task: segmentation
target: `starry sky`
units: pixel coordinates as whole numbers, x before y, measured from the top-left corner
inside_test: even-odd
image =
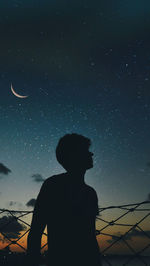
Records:
[[[150,72],[150,2],[146,0],[118,0],[100,1],[78,0],[74,1],[64,0],[55,0],[48,1],[30,0],[5,0],[0,3],[0,88],[1,95],[0,100],[0,208],[31,210],[26,204],[37,195],[44,179],[50,176],[65,171],[57,162],[55,156],[55,149],[58,141],[64,134],[73,132],[85,135],[91,139],[92,143],[91,150],[94,154],[94,168],[88,171],[86,175],[86,182],[95,188],[98,195],[100,207],[132,203],[148,200],[150,190]],[[10,88],[12,83],[16,93],[29,96],[24,99],[14,96]]]

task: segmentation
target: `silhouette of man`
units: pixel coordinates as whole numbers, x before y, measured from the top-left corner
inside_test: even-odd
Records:
[[[89,151],[90,144],[90,140],[84,136],[73,133],[74,134],[67,134],[59,140],[56,150],[56,156],[59,163],[64,167],[67,172],[62,174],[56,175],[49,178],[44,182],[37,198],[32,220],[30,232],[28,236],[28,246],[27,251],[32,261],[32,265],[38,265],[41,243],[41,237],[46,225],[47,225],[48,235],[48,266],[59,266],[63,265],[68,266],[101,266],[100,255],[95,233],[95,225],[96,215],[98,215],[98,201],[96,191],[84,182],[85,171],[93,167],[93,161],[92,159],[93,153]]]

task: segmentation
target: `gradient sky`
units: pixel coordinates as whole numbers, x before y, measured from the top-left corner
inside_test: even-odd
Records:
[[[150,2],[146,0],[89,1],[85,0],[68,1],[63,0],[48,1],[14,0],[0,2],[0,81],[0,162],[12,172],[5,172],[0,167],[0,208],[21,209],[27,209],[26,203],[31,199],[36,197],[42,184],[41,180],[58,173],[63,172],[63,168],[57,163],[55,156],[55,148],[60,137],[67,133],[75,132],[91,138],[92,142],[91,150],[94,154],[94,168],[88,171],[86,175],[86,182],[96,189],[99,199],[99,206],[104,206],[133,203],[147,200],[150,189],[150,74]],[[25,99],[20,99],[13,95],[10,89],[11,83],[17,93],[29,96]]]

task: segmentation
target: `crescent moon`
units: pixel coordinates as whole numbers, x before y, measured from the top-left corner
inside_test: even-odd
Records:
[[[27,98],[29,96],[18,95],[20,94],[16,93],[11,83],[11,90],[14,95],[19,98]]]

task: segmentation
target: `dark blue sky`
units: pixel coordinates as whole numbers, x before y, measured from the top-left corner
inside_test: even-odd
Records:
[[[121,204],[146,200],[150,189],[150,169],[147,164],[150,160],[150,84],[149,80],[150,76],[150,5],[149,1],[116,1],[68,1],[0,1],[0,33],[1,39],[0,48],[0,88],[1,92],[0,105],[0,162],[12,171],[6,175],[1,169],[0,180],[0,197],[1,207],[25,208],[26,202],[37,195],[41,185],[32,175],[39,174],[42,179],[64,170],[56,163],[55,154],[55,147],[60,137],[67,133],[73,132],[80,133],[90,138],[93,144],[91,149],[94,153],[94,168],[87,172],[86,181],[96,189],[99,197],[99,205]],[[25,99],[20,99],[14,96],[10,90],[11,82],[17,93],[29,96]]]

